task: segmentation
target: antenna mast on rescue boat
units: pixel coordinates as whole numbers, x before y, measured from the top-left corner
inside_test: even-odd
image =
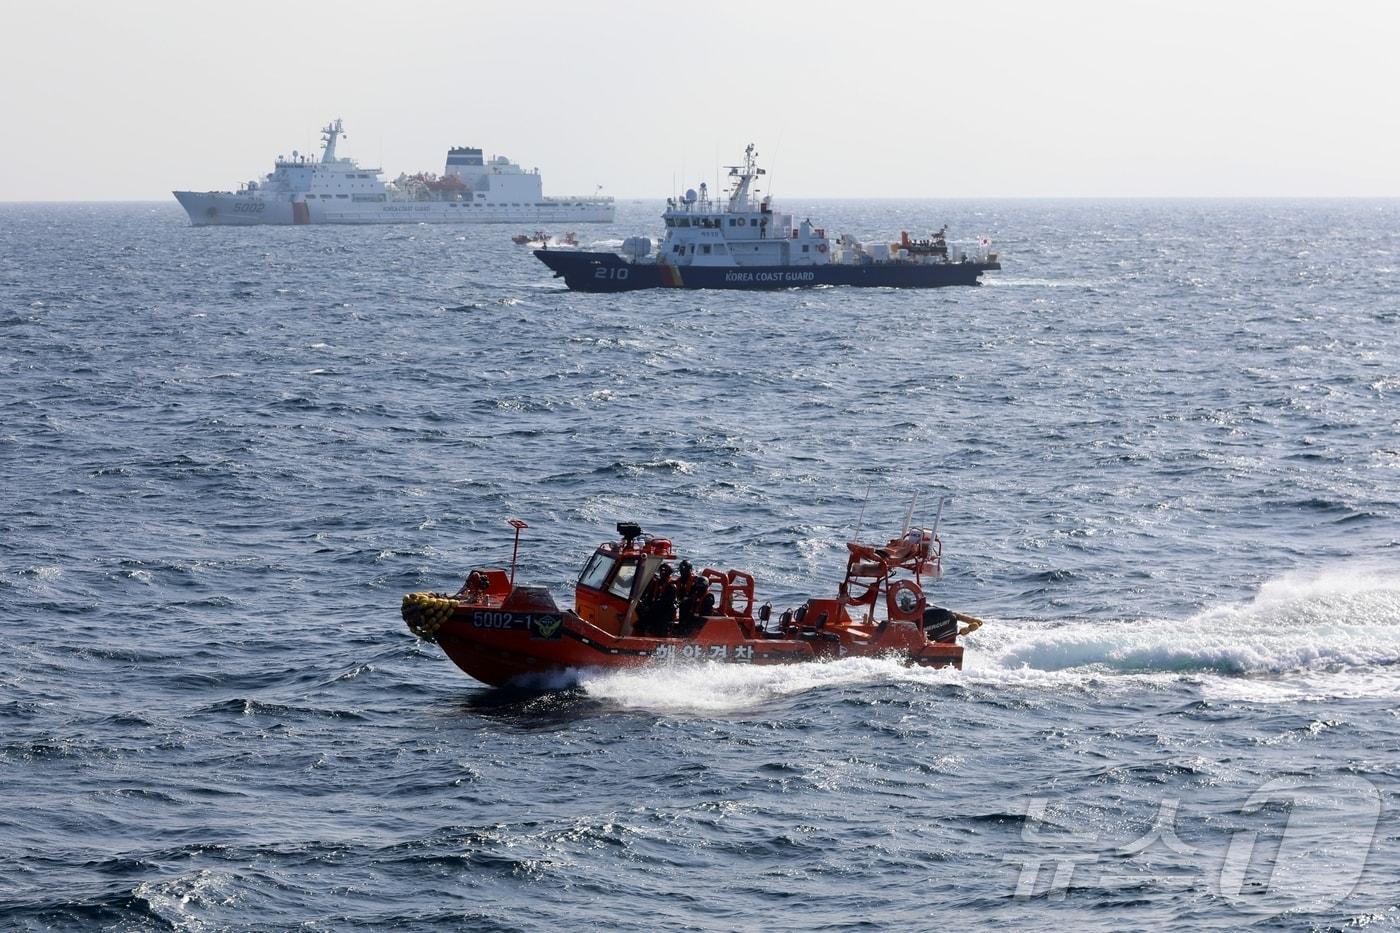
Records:
[[[520,536],[522,530],[529,527],[525,521],[513,518],[507,521],[515,530],[515,537],[512,558],[510,576],[510,582],[513,587],[514,581],[517,563],[518,551]]]
[[[943,512],[945,504],[952,498],[948,495],[944,495],[939,498],[935,519],[931,532],[933,539],[937,538]]]

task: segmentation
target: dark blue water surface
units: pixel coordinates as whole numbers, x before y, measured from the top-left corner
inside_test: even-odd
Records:
[[[1400,202],[1190,202],[789,203],[795,213],[868,239],[938,226],[993,236],[1007,266],[978,290],[568,294],[502,227],[192,228],[175,204],[0,205],[0,927],[212,930],[465,929],[1320,929],[1400,927],[1400,524]],[[868,487],[867,536],[896,531],[915,490],[923,521],[946,493],[944,603],[989,620],[969,641],[966,671],[926,671],[869,659],[785,668],[685,667],[579,676],[552,694],[489,691],[404,629],[397,608],[405,590],[455,588],[470,565],[509,560],[509,516],[528,520],[519,573],[567,600],[586,553],[626,517],[711,565],[749,568],[779,607],[833,589]],[[657,228],[658,203],[623,203],[616,226],[578,230],[585,243]]]

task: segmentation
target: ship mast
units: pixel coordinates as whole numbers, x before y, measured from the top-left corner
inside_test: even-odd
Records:
[[[729,208],[731,212],[745,209],[750,206],[750,187],[754,177],[765,173],[764,169],[758,168],[756,163],[757,155],[755,145],[751,142],[745,149],[745,160],[743,166],[728,166],[729,176],[736,179],[729,200]]]
[[[321,160],[322,164],[336,161],[335,149],[337,138],[343,134],[343,126],[341,118],[337,118],[333,123],[327,125],[322,131],[324,151]]]

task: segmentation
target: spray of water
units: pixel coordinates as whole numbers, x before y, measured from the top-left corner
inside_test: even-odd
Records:
[[[748,709],[813,690],[843,686],[895,684],[930,687],[949,685],[1059,689],[1093,684],[1108,688],[1192,679],[1207,693],[1266,701],[1304,696],[1400,695],[1400,574],[1374,568],[1344,567],[1313,575],[1290,575],[1266,583],[1249,602],[1212,607],[1185,619],[1139,619],[1053,622],[994,620],[970,638],[963,672],[908,667],[893,659],[848,659],[826,663],[771,667],[716,664],[573,673],[573,682],[594,699],[636,708],[714,712]]]

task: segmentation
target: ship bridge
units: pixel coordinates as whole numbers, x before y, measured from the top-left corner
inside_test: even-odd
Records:
[[[830,262],[831,245],[823,229],[813,227],[808,220],[794,226],[792,215],[773,211],[770,196],[760,197],[754,182],[767,172],[757,165],[757,150],[752,143],[746,149],[743,165],[728,166],[731,185],[724,199],[711,198],[706,183],[685,192],[684,197],[668,199],[663,218],[667,231],[659,252],[659,261],[680,265],[746,266],[755,265],[816,265]]]

